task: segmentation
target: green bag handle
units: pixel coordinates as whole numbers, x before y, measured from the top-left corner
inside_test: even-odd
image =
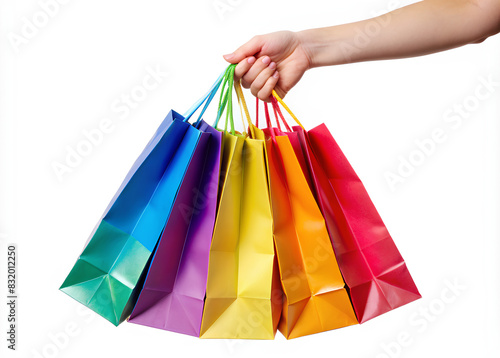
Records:
[[[226,87],[228,83],[228,78],[229,66],[224,73],[222,80],[222,84],[220,96],[218,106],[218,110],[216,119],[214,125],[215,128],[217,128],[220,119],[225,107],[227,103],[227,89]]]
[[[226,110],[226,114],[224,131],[228,132],[227,131],[228,124],[230,124],[231,134],[235,135],[234,122],[232,100],[232,90],[234,83],[234,73],[236,65],[234,64],[230,64],[227,69],[222,80],[222,87],[220,96],[219,101],[217,117],[215,122],[214,127],[217,128],[221,117],[225,109]]]

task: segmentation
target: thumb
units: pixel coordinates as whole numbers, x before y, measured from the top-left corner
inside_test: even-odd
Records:
[[[238,48],[235,52],[223,56],[226,61],[233,64],[238,63],[245,58],[255,55],[260,52],[264,42],[259,36],[256,36],[243,45]]]

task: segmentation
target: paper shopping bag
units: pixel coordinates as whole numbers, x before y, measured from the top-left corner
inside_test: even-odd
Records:
[[[223,165],[224,181],[210,254],[206,301],[201,331],[201,338],[237,338],[274,339],[280,311],[281,296],[274,252],[271,211],[268,196],[263,141],[225,133],[223,138],[224,142]]]
[[[203,145],[197,152],[205,153],[204,147],[210,134],[206,131],[201,131],[187,123],[188,119],[222,81],[222,74],[207,95],[191,108],[188,115],[183,116],[174,111],[169,113],[130,170],[89,239],[82,253],[60,289],[62,291],[93,310],[116,325],[126,319],[131,312],[137,298],[153,252],[170,214],[180,186],[184,179],[197,147]],[[196,159],[191,166],[198,166],[200,160]]]
[[[206,143],[197,147],[185,178],[180,187],[177,196],[154,255],[138,300],[129,318],[129,322],[191,335],[199,336],[205,296],[209,253],[216,212],[220,165],[222,133],[201,120],[202,116],[227,74],[227,70],[209,92],[188,111],[190,117],[204,102],[206,102],[198,120],[194,125],[206,136]]]
[[[156,250],[143,287],[130,318],[129,322],[191,335],[199,337],[206,288],[209,252],[216,212],[222,134],[202,121],[199,130],[208,134],[205,145],[198,145],[183,182],[180,187],[175,203]]]
[[[308,186],[288,137],[276,129],[271,128],[266,131],[268,139],[266,144],[268,161],[274,225],[274,236],[284,296],[283,310],[279,328],[285,337],[289,339],[347,326],[358,323],[354,312],[330,242],[323,217]]]
[[[264,144],[263,140],[254,139],[235,133],[223,132],[223,152],[221,168],[221,176],[223,183],[210,253],[206,300],[201,329],[201,338],[233,338],[256,339],[274,339],[281,310],[281,291],[274,249],[271,211],[268,190]]]
[[[333,245],[343,274],[350,291],[351,298],[359,321],[363,322],[422,297],[413,280],[401,255],[363,185],[325,125],[323,124],[307,132],[307,138],[312,150],[310,161],[318,194],[318,202],[321,207],[327,221]]]
[[[201,99],[183,116],[174,111],[169,113],[132,167],[88,240],[84,249],[71,271],[59,289],[116,325],[126,319],[131,312],[137,298],[150,262],[151,257],[170,214],[180,186],[184,179],[189,166],[197,166],[197,160],[191,164],[193,156],[199,145],[204,145],[209,135],[187,123],[190,117],[222,81],[222,74],[206,95]],[[199,148],[197,152],[203,152],[204,148]]]
[[[295,149],[302,152],[306,158],[307,168],[303,169],[310,175],[318,203],[325,218],[330,237],[342,274],[349,288],[350,297],[358,319],[361,323],[396,308],[413,301],[421,297],[401,255],[363,185],[334,139],[326,126],[323,124],[307,132],[300,126],[292,127],[300,142],[296,144]],[[295,119],[293,114],[275,93],[276,98]],[[277,113],[282,117],[278,107]]]

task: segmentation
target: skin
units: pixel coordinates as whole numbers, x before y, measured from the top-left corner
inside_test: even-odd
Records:
[[[223,57],[230,63],[238,64],[235,70],[235,80],[241,79],[243,87],[250,88],[253,95],[267,102],[273,89],[283,98],[292,87],[296,85],[307,70],[318,67],[377,60],[395,59],[420,56],[442,51],[473,43],[480,43],[490,36],[500,32],[500,0],[424,0],[377,17],[357,22],[340,25],[297,32],[283,31],[256,36],[232,53]]]

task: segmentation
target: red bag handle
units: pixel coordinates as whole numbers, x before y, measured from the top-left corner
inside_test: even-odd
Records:
[[[304,128],[303,126],[297,118],[290,109],[283,101],[276,92],[277,91],[273,90],[272,93],[273,98],[289,113],[294,120],[300,127]],[[278,112],[284,121],[283,115],[279,109],[279,106],[277,106],[279,111],[280,112]]]
[[[259,125],[259,99],[260,98],[256,97],[256,123],[255,125],[258,129]]]
[[[272,103],[275,116],[278,127],[280,130],[281,132],[280,121],[280,117],[284,125],[288,132],[292,132],[292,131],[284,117],[278,104],[277,100],[273,97],[271,97],[271,101]]]

